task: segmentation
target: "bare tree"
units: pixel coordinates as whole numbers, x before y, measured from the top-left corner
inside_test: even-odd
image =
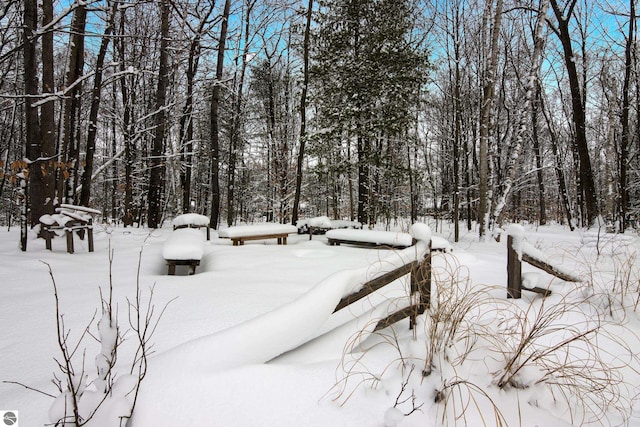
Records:
[[[540,72],[542,51],[544,44],[543,30],[544,30],[545,19],[549,5],[548,0],[541,0],[533,36],[534,42],[534,50],[531,58],[531,62],[524,86],[524,103],[518,112],[519,117],[513,140],[513,144],[508,149],[506,174],[501,181],[501,186],[497,202],[494,208],[493,214],[494,222],[499,226],[502,222],[504,209],[510,192],[511,192],[517,169],[516,167],[524,144],[525,135],[527,131],[527,122],[530,118],[530,112],[536,95],[538,76]]]
[[[74,10],[71,23],[69,41],[69,56],[67,64],[64,92],[65,96],[63,104],[63,113],[61,129],[60,166],[58,170],[58,197],[62,203],[73,203],[77,178],[79,157],[79,116],[85,52],[84,45],[84,36],[87,19],[87,8],[85,3],[77,0],[74,5]]]
[[[181,161],[180,178],[182,190],[182,208],[183,213],[189,212],[191,200],[191,185],[193,164],[194,116],[193,111],[195,78],[198,70],[202,48],[201,41],[203,35],[208,29],[211,14],[215,6],[215,2],[210,2],[206,6],[202,14],[198,13],[199,17],[199,22],[193,29],[187,16],[182,19],[193,34],[192,38],[189,44],[189,52],[187,61],[186,80],[187,78],[186,97],[180,121],[179,139],[181,148]],[[184,13],[188,16],[188,11]]]
[[[153,144],[151,152],[150,167],[148,222],[149,228],[157,228],[161,225],[162,213],[161,209],[162,204],[164,165],[164,157],[163,159],[166,118],[166,103],[167,87],[169,79],[168,54],[170,5],[168,0],[162,0],[160,4],[161,12],[160,35],[161,39],[160,44],[160,53],[158,77],[156,96]]]
[[[629,18],[628,31],[626,39],[624,75],[622,94],[621,131],[622,131],[618,161],[619,175],[618,189],[619,209],[620,231],[624,232],[627,227],[627,213],[629,206],[629,194],[627,178],[627,174],[631,139],[630,118],[630,87],[633,68],[633,58],[636,39],[635,32],[635,0],[629,0]]]
[[[108,13],[106,25],[102,38],[96,62],[94,77],[93,88],[91,94],[91,104],[90,108],[86,149],[85,164],[82,177],[82,184],[80,199],[80,204],[84,206],[89,206],[91,193],[92,177],[98,125],[98,117],[101,101],[102,84],[104,68],[104,63],[111,37],[114,28],[117,9],[117,2],[109,0],[107,1]]]
[[[306,117],[307,103],[307,97],[309,82],[309,58],[310,42],[311,22],[313,10],[313,0],[309,0],[306,13],[306,17],[304,33],[303,50],[303,80],[300,98],[300,105],[299,109],[300,119],[300,124],[299,145],[296,170],[296,178],[295,191],[292,216],[292,223],[296,224],[298,219],[300,203],[303,173],[303,167],[307,134],[306,127],[307,121]]]
[[[480,124],[479,167],[479,203],[478,207],[479,233],[480,239],[484,239],[487,233],[489,209],[488,203],[491,198],[491,187],[489,181],[489,144],[492,136],[494,100],[495,94],[495,78],[498,62],[499,36],[502,19],[502,10],[503,4],[502,0],[496,0],[495,10],[491,10],[494,2],[488,1],[483,20],[483,37],[486,37],[488,22],[491,18],[490,35],[488,53],[483,70],[483,93],[481,109]]]
[[[578,171],[581,194],[584,198],[586,211],[586,225],[593,225],[599,213],[596,189],[592,169],[587,139],[586,126],[585,93],[578,74],[569,23],[573,16],[577,0],[569,0],[562,5],[558,0],[549,0],[555,17],[555,23],[550,23],[550,27],[557,36],[562,44],[563,56],[569,82],[571,97],[572,117],[575,136],[575,146],[579,169]],[[584,86],[587,83],[583,81]]]
[[[211,154],[212,170],[211,174],[212,192],[212,202],[210,224],[212,228],[217,229],[220,211],[220,187],[219,183],[220,147],[220,135],[219,112],[220,94],[223,76],[225,48],[227,36],[230,7],[231,0],[225,0],[221,24],[220,35],[218,46],[216,70],[216,79],[213,86],[210,114],[211,134]]]

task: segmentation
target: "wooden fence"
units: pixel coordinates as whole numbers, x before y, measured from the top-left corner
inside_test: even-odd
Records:
[[[519,250],[514,249],[514,236],[508,234],[507,245],[507,298],[521,298],[522,290],[526,290],[546,296],[551,295],[551,290],[538,287],[531,288],[523,286],[522,279],[522,262],[525,262],[563,280],[570,282],[580,282],[580,278],[562,271],[558,267],[554,266],[547,260],[541,258],[535,254],[527,253],[526,249],[521,244]]]
[[[392,271],[388,272],[369,281],[362,286],[361,290],[342,298],[335,308],[334,313],[364,298],[396,280],[410,274],[410,305],[391,314],[383,319],[379,320],[374,330],[379,330],[387,327],[407,317],[411,318],[409,328],[413,329],[416,323],[416,317],[421,314],[430,307],[432,271],[431,268],[431,242],[429,246],[423,260],[414,260]]]

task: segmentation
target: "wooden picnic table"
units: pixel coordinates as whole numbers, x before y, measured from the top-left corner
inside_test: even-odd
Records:
[[[66,238],[67,253],[74,254],[74,248],[73,233],[76,232],[82,241],[86,232],[89,252],[94,252],[93,227],[93,215],[102,215],[102,211],[87,207],[68,204],[60,204],[52,215],[46,214],[40,217],[41,235],[46,241],[46,249],[52,250],[52,239],[56,236],[58,236],[57,231],[64,231]]]
[[[219,231],[219,238],[228,238],[233,241],[233,246],[244,245],[244,241],[257,240],[263,240],[275,238],[278,244],[286,245],[287,241],[288,235],[297,232],[297,228],[295,226],[284,224],[279,224],[268,223],[264,224],[235,226],[231,227]]]

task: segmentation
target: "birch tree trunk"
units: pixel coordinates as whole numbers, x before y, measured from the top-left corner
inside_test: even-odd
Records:
[[[511,191],[519,162],[519,158],[523,148],[524,140],[527,130],[527,123],[530,117],[531,107],[535,97],[538,77],[541,65],[540,60],[544,44],[543,31],[546,20],[546,16],[549,5],[549,0],[541,0],[538,17],[533,36],[534,40],[534,49],[531,61],[531,67],[528,74],[528,79],[525,86],[525,99],[523,105],[518,113],[519,118],[513,144],[510,148],[507,158],[507,162],[506,172],[501,184],[500,190],[493,214],[494,221],[497,226],[500,226],[504,218],[504,209]]]
[[[479,203],[478,207],[479,233],[480,240],[485,240],[489,219],[488,202],[491,198],[489,182],[489,147],[493,126],[493,115],[495,92],[495,75],[497,67],[499,45],[498,44],[502,15],[502,0],[496,0],[496,7],[492,17],[492,22],[490,34],[489,59],[485,59],[485,63],[480,123],[479,162]],[[487,9],[485,13],[485,33],[488,23],[492,1],[487,4]]]
[[[538,185],[539,207],[539,225],[546,225],[546,212],[545,189],[543,169],[543,163],[542,152],[538,130],[539,114],[539,101],[540,96],[539,91],[540,86],[538,81],[536,87],[536,100],[533,101],[531,114],[532,128],[532,136]]]

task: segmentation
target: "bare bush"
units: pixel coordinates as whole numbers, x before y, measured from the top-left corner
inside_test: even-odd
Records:
[[[145,298],[140,287],[140,264],[142,249],[139,256],[136,284],[136,296],[134,300],[127,300],[129,326],[135,338],[135,353],[126,370],[118,368],[118,355],[129,331],[122,332],[119,325],[116,308],[113,301],[113,282],[112,278],[113,252],[109,248],[109,289],[105,296],[100,288],[101,310],[100,319],[96,322],[96,313],[91,319],[75,341],[72,341],[72,331],[65,323],[65,317],[62,311],[56,280],[51,266],[46,263],[51,279],[55,302],[57,333],[57,341],[61,357],[55,358],[59,372],[53,374],[53,383],[59,392],[57,396],[13,381],[9,382],[46,395],[55,399],[49,410],[49,418],[54,426],[83,426],[93,421],[105,426],[124,426],[133,413],[141,383],[146,374],[148,356],[152,353],[151,339],[162,316],[171,300],[157,314],[153,300],[153,286]],[[92,337],[99,345],[100,349],[92,364],[88,362],[87,341]]]
[[[501,354],[504,359],[503,367],[494,374],[494,384],[501,389],[513,388],[520,389],[541,385],[548,390],[556,403],[563,403],[572,423],[602,422],[610,412],[616,413],[625,420],[629,415],[629,402],[625,401],[621,389],[624,383],[621,370],[626,364],[615,365],[605,350],[600,347],[604,338],[623,352],[629,350],[624,343],[607,333],[603,328],[604,320],[595,307],[581,298],[573,299],[568,295],[559,298],[535,300],[524,309],[514,303],[503,316],[503,321],[491,336],[494,346],[489,350],[493,354]]]
[[[577,424],[616,424],[629,419],[634,398],[624,391],[634,388],[624,380],[624,373],[640,364],[632,348],[614,328],[624,328],[606,315],[593,292],[584,292],[585,286],[566,284],[564,296],[559,291],[546,298],[536,297],[516,301],[494,297],[502,294],[505,289],[471,284],[468,273],[453,257],[444,256],[445,264],[433,270],[433,289],[430,307],[417,320],[417,327],[412,331],[391,327],[378,332],[368,339],[369,346],[360,345],[367,333],[355,334],[345,348],[334,389],[335,399],[345,404],[362,385],[383,390],[392,398],[385,419],[386,426],[398,425],[398,418],[424,410],[439,413],[441,424],[456,425],[481,419],[485,425],[507,425],[502,403],[495,400],[496,393],[513,392],[517,397],[518,390],[527,389],[536,397],[522,402],[516,397],[518,413],[522,414],[523,405],[545,405],[561,412],[559,416]],[[630,272],[631,258],[619,258],[615,289],[634,290],[622,284],[635,280]],[[479,384],[483,377],[493,378],[492,384]]]

